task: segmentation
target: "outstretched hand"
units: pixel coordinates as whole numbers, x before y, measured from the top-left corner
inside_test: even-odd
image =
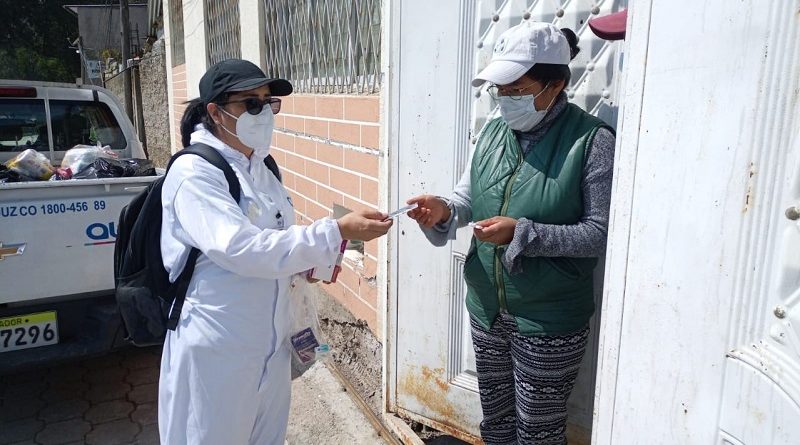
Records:
[[[349,213],[343,216],[337,220],[342,238],[348,240],[352,240],[369,241],[386,234],[393,224],[393,220],[386,220],[387,214],[374,210],[363,210]]]
[[[430,195],[421,195],[408,200],[406,204],[417,204],[418,207],[408,212],[408,216],[415,220],[424,227],[430,228],[439,223],[447,221],[450,217],[451,211],[444,200],[436,196]]]

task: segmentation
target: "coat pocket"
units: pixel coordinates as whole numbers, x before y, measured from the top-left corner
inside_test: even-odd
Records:
[[[495,294],[495,286],[480,259],[476,248],[472,248],[465,259],[463,271],[464,279],[470,290],[480,297],[487,296]]]

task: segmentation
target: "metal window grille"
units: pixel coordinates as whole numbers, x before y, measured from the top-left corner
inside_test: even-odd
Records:
[[[170,42],[172,53],[172,65],[173,67],[185,64],[184,35],[183,10],[183,0],[169,0],[170,16]]]
[[[380,86],[381,0],[264,0],[266,24],[266,58],[267,74],[274,77],[282,77],[291,80],[296,91],[310,93],[356,93],[365,94],[378,93]]]
[[[206,22],[206,40],[208,64],[212,65],[223,60],[234,58],[241,58],[241,44],[240,34],[241,30],[238,0],[205,0]]]

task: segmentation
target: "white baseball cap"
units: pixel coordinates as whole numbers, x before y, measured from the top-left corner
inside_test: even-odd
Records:
[[[526,21],[502,33],[494,46],[491,62],[475,78],[472,82],[472,87],[479,87],[487,81],[499,85],[509,84],[517,80],[535,64],[553,64],[568,65],[571,59],[570,46],[564,34],[555,26],[549,23]]]

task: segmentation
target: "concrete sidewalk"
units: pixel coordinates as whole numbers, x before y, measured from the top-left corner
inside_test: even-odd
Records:
[[[317,363],[302,376],[292,382],[292,398],[286,443],[290,445],[325,444],[343,444],[362,445],[385,444],[386,442],[381,439],[367,418],[329,369],[323,363]]]

